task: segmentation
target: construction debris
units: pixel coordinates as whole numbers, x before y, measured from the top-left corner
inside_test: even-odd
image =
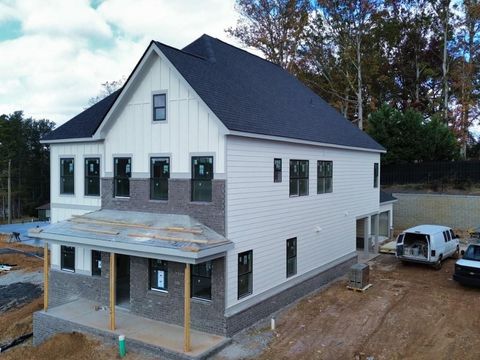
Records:
[[[15,339],[9,343],[4,345],[0,345],[0,353],[6,351],[6,350],[22,343],[33,336],[33,333],[30,333],[23,335]]]

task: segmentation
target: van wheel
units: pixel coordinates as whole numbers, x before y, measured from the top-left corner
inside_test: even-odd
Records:
[[[444,256],[440,255],[438,260],[437,261],[434,265],[435,270],[440,270],[442,267],[442,257]]]

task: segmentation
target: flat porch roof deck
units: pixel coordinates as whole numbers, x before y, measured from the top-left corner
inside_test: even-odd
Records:
[[[133,339],[148,345],[164,349],[168,351],[187,355],[194,358],[199,357],[229,342],[229,339],[221,336],[206,333],[194,330],[191,330],[191,351],[185,354],[183,351],[184,340],[183,327],[154,320],[135,315],[118,307],[116,309],[116,330],[112,331],[108,329],[109,325],[109,310],[95,310],[96,303],[85,299],[80,299],[75,301],[49,309],[45,314],[56,318],[74,323],[106,333],[118,335],[123,334],[126,338],[127,352],[129,339]]]

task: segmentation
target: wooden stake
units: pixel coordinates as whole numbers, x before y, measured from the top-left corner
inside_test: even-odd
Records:
[[[190,335],[190,308],[191,288],[190,281],[191,277],[190,272],[191,272],[190,268],[190,264],[185,264],[184,285],[184,352],[190,352],[191,348]]]
[[[48,308],[48,297],[49,289],[48,278],[49,280],[48,273],[48,266],[49,262],[48,255],[48,244],[45,240],[44,245],[44,311],[47,312]]]
[[[115,320],[115,311],[116,295],[115,290],[116,292],[115,285],[116,274],[115,259],[115,253],[111,252],[113,253],[110,253],[110,287],[109,291],[110,295],[110,330],[114,331],[116,327]]]

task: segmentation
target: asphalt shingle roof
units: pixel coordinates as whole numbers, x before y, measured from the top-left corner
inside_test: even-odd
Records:
[[[382,203],[394,201],[399,200],[395,197],[390,193],[384,192],[385,191],[380,191],[380,203]]]
[[[377,150],[384,150],[384,148],[346,119],[336,110],[284,69],[266,60],[204,34],[182,50],[177,49],[158,42],[153,42],[169,60],[215,114],[229,130],[257,134],[282,137],[316,142]],[[111,106],[99,104],[99,108],[95,110],[88,109],[54,131],[47,139],[54,139],[80,137],[78,129],[84,123],[83,137],[92,136]],[[113,97],[105,99],[108,103],[113,102]],[[90,110],[91,114],[83,115]]]
[[[102,122],[105,116],[110,109],[120,93],[121,88],[113,93],[79,114],[44,137],[42,140],[56,140],[63,139],[86,138],[93,136],[93,135]]]

